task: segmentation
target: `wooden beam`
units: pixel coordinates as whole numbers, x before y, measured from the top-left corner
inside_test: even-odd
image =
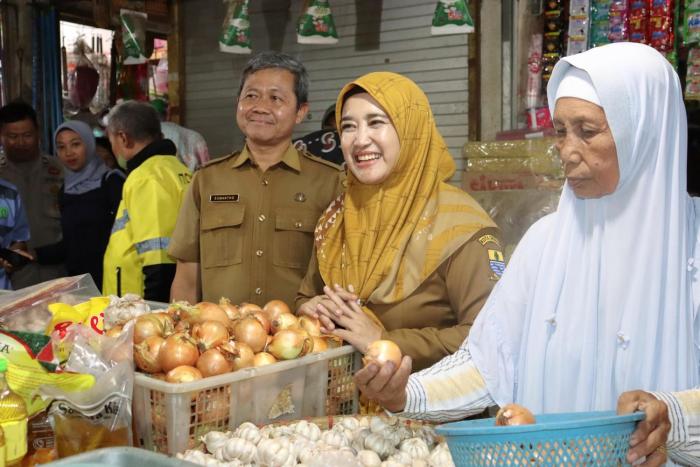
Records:
[[[481,68],[480,38],[482,29],[480,9],[481,5],[480,0],[469,0],[468,5],[469,11],[475,23],[475,32],[468,35],[468,141],[475,141],[480,138],[481,128],[480,110],[481,88],[480,72]]]
[[[167,38],[168,44],[168,89],[169,111],[169,120],[176,123],[180,124],[184,123],[185,109],[185,60],[183,36],[183,22],[181,16],[181,0],[174,0],[170,5],[170,23],[172,27],[171,31]]]

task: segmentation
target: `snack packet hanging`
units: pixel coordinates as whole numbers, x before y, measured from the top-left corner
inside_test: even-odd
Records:
[[[122,9],[120,12],[120,20],[122,27],[122,38],[125,56],[123,62],[124,65],[135,65],[147,63],[147,58],[145,55],[145,39],[146,21],[147,17],[146,13]]]
[[[687,45],[700,43],[700,0],[686,0],[685,7],[685,11],[683,23],[683,39],[684,45]]]
[[[232,0],[228,2],[227,11],[219,39],[219,50],[226,53],[245,54],[251,54],[250,23],[248,13],[248,8],[249,0]]]
[[[686,100],[700,100],[700,48],[695,47],[690,49],[688,55],[686,80],[685,97]]]
[[[470,14],[465,0],[438,0],[436,8],[433,17],[431,29],[431,35],[461,34],[474,32],[474,22]]]
[[[334,21],[328,0],[311,0],[310,5],[300,17],[297,24],[297,42],[300,44],[334,44],[338,42],[338,36]]]
[[[573,55],[587,50],[588,45],[590,1],[588,0],[571,0],[570,6],[569,25],[567,45],[567,55]]]

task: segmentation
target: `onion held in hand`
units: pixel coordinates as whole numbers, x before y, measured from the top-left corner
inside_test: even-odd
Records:
[[[400,349],[394,342],[387,340],[378,340],[369,344],[362,360],[364,366],[366,366],[373,362],[380,366],[390,361],[394,363],[396,369],[401,365],[402,354]]]
[[[507,404],[498,410],[496,417],[496,426],[506,426],[527,425],[535,423],[535,418],[531,412],[526,408],[517,404]]]

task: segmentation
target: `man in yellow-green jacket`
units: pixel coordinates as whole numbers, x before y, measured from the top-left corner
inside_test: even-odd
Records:
[[[176,270],[175,260],[167,254],[167,250],[180,207],[182,196],[191,178],[189,171],[176,157],[176,146],[169,140],[163,139],[158,115],[150,105],[136,102],[126,102],[112,109],[108,118],[107,132],[114,151],[121,163],[126,162],[127,178],[123,188],[123,194],[104,259],[103,293],[121,295],[134,292],[148,300],[169,302],[170,287]]]

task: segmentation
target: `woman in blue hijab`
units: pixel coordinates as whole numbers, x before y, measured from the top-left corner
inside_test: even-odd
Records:
[[[69,274],[74,275],[90,273],[97,286],[101,289],[103,269],[103,259],[117,208],[121,199],[124,174],[117,170],[113,170],[106,166],[96,151],[95,139],[89,126],[81,121],[69,121],[58,127],[54,135],[56,154],[64,166],[64,185],[59,195],[63,240],[66,250],[66,267]]]

